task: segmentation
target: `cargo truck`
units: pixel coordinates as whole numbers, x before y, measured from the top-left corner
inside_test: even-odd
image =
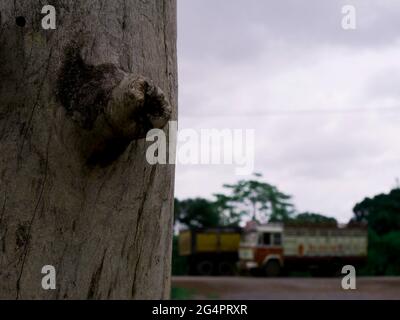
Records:
[[[280,275],[284,271],[309,271],[314,275],[331,275],[340,274],[343,265],[361,266],[366,262],[368,241],[366,226],[349,226],[341,228],[336,226],[328,225],[268,224],[266,225],[254,225],[247,228],[243,233],[239,249],[239,261],[238,266],[240,271],[244,272],[248,271],[253,274],[261,274],[272,277]]]
[[[192,275],[231,275],[235,274],[238,260],[238,251],[241,238],[241,228],[229,228],[221,227],[219,228],[201,228],[181,231],[179,235],[179,255],[187,257],[188,263],[188,273]]]

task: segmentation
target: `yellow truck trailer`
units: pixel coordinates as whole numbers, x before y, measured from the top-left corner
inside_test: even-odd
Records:
[[[231,275],[235,273],[236,268],[236,264],[238,260],[238,252],[241,236],[241,228],[220,228],[208,228],[185,230],[180,232],[179,237],[179,255],[188,257],[189,274],[196,275]]]

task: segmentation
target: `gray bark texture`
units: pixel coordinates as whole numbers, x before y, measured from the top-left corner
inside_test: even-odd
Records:
[[[173,211],[174,167],[169,165],[149,165],[145,156],[148,143],[143,139],[147,131],[153,128],[168,130],[167,121],[177,119],[176,0],[53,0],[48,2],[36,0],[0,0],[0,284],[0,299],[164,299],[169,297]],[[43,30],[41,9],[47,3],[57,8],[57,30]],[[56,290],[43,290],[41,269],[46,265],[55,266],[57,273]],[[15,24],[18,16],[24,16],[27,24],[23,27]]]

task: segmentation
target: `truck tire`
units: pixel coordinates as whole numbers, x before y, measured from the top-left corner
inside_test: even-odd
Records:
[[[341,274],[342,268],[345,264],[346,265],[341,259],[334,259],[331,264],[331,267],[329,271],[329,276],[337,278],[342,276],[342,272]]]
[[[231,276],[236,274],[236,269],[233,263],[227,261],[223,261],[218,264],[218,275],[225,276]]]
[[[309,266],[309,271],[312,277],[317,278],[319,278],[324,277],[324,273],[322,268],[320,267],[322,266],[311,266],[310,268]]]
[[[270,260],[266,265],[264,269],[265,275],[268,277],[277,277],[280,275],[281,271],[281,267],[279,261],[275,260]]]
[[[203,276],[210,276],[213,274],[214,270],[214,265],[212,261],[208,260],[203,260],[198,262],[196,267],[197,273],[198,275]]]

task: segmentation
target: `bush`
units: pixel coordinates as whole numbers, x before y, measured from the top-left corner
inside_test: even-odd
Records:
[[[370,275],[379,275],[383,276],[400,275],[400,231],[395,231],[379,236],[375,232],[370,230],[369,235],[368,263],[363,273]]]
[[[188,267],[187,262],[187,257],[183,257],[179,255],[178,244],[178,236],[174,236],[173,241],[172,265],[172,275],[175,276],[186,275]]]

